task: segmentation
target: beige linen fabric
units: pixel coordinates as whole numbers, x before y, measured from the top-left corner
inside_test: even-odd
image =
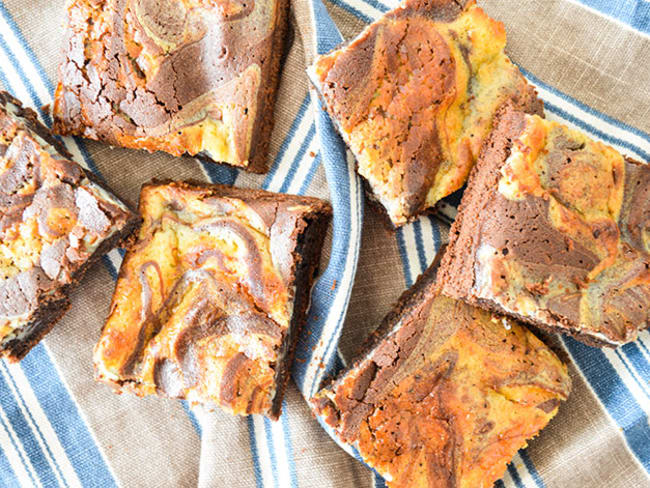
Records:
[[[91,354],[108,309],[114,283],[106,267],[98,264],[90,271],[73,298],[71,310],[44,340],[60,374],[67,384],[118,483],[126,487],[245,487],[256,486],[249,431],[251,420],[218,413],[195,412],[204,428],[202,442],[180,402],[156,398],[140,399],[130,395],[115,395],[108,387],[93,382]],[[569,0],[488,0],[479,2],[493,16],[506,24],[511,58],[544,81],[602,112],[650,133],[650,39]],[[630,452],[620,432],[614,427],[583,377],[572,366],[573,394],[546,430],[530,444],[529,453],[548,488],[621,488],[650,486],[649,478]],[[405,287],[396,239],[379,216],[366,207],[361,255],[340,350],[349,359],[364,337],[374,328]],[[291,444],[299,487],[352,488],[373,486],[370,472],[336,445],[318,425],[294,385],[289,386],[285,414],[291,427]],[[109,185],[124,198],[136,203],[141,184],[153,178],[206,179],[203,168],[196,160],[115,148],[89,141],[85,145]],[[291,20],[295,35],[283,73],[276,109],[270,156],[273,161],[309,89],[304,66],[314,53],[308,0],[293,0]],[[61,58],[64,0],[0,0],[11,14],[52,83],[56,81],[56,67]],[[364,28],[363,22],[339,6],[325,2],[346,40]],[[327,198],[328,194],[324,173],[320,168],[306,193]],[[237,185],[258,187],[265,177],[239,173]],[[13,92],[23,99],[20,89]]]

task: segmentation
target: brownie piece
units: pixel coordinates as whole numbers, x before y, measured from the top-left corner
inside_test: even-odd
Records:
[[[264,414],[275,420],[280,415],[283,395],[289,376],[295,343],[305,319],[312,283],[319,263],[322,244],[331,215],[330,204],[315,198],[271,193],[264,191],[185,182],[145,184],[140,195],[140,211],[144,222],[134,243],[125,256],[120,272],[109,316],[94,354],[96,377],[120,390],[129,390],[141,396],[155,394],[218,406],[234,414]]]
[[[369,197],[383,206],[394,226],[402,225],[434,206],[437,201],[459,189],[464,183],[491,128],[491,122],[496,111],[506,101],[512,101],[523,110],[542,114],[542,106],[533,87],[529,85],[504,52],[506,37],[503,25],[488,17],[473,1],[435,0],[406,0],[402,5],[386,14],[368,27],[348,45],[318,58],[308,70],[311,80],[321,95],[329,113],[356,158],[358,171],[365,179]]]
[[[72,0],[67,8],[67,35],[64,60],[60,66],[54,106],[54,132],[64,135],[79,135],[111,144],[151,151],[161,150],[177,156],[185,154],[232,165],[258,173],[267,171],[267,156],[273,120],[273,108],[286,35],[288,0],[225,1],[127,0],[106,1]]]
[[[114,247],[121,245],[137,224],[139,219],[125,204],[94,180],[93,176],[76,163],[69,160],[70,156],[38,120],[36,114],[6,92],[0,92],[0,356],[15,361],[22,359],[54,325],[70,306],[68,295],[90,265]]]
[[[341,442],[354,446],[365,462],[384,476],[391,488],[434,487],[489,487],[503,475],[507,464],[527,440],[537,435],[557,412],[560,402],[569,397],[570,381],[567,369],[550,349],[524,327],[513,320],[500,317],[439,294],[435,281],[435,271],[432,265],[402,297],[391,313],[386,317],[368,352],[357,362],[311,400],[316,413],[334,429]]]
[[[634,340],[640,330],[650,326],[650,167],[625,157],[613,149],[561,124],[525,114],[508,107],[503,109],[472,175],[450,235],[450,244],[442,266],[441,281],[444,293],[493,310],[509,314],[546,329],[568,333],[588,344],[616,346]]]

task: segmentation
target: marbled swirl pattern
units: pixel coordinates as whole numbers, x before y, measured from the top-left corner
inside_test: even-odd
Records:
[[[560,402],[566,399],[570,390],[570,380],[565,366],[541,341],[519,324],[438,294],[435,288],[433,272],[429,270],[407,294],[407,298],[388,321],[392,330],[362,359],[330,386],[321,391],[314,400],[315,409],[336,431],[342,441],[354,445],[366,462],[384,476],[390,488],[438,487],[455,488],[488,488],[503,475],[506,465],[527,440],[537,435],[557,412]]]
[[[21,107],[19,102],[0,91],[0,355],[18,359],[31,348],[24,342],[36,334],[36,329],[49,330],[45,322],[54,322],[67,308],[67,298],[62,291],[79,278],[77,274],[104,243],[113,236],[118,236],[134,217],[125,205],[89,178],[88,174],[77,164],[67,159],[44,127],[38,123],[34,112]],[[51,317],[38,317],[38,312],[51,306],[56,310],[50,310]]]
[[[236,414],[261,413],[277,417],[275,403],[279,378],[284,378],[291,347],[297,270],[297,237],[306,214],[327,206],[323,202],[305,197],[284,196],[277,198],[273,194],[215,186],[203,187],[182,183],[144,185],[139,207],[144,221],[136,242],[125,257],[114,295],[111,312],[95,350],[94,360],[98,379],[142,395],[158,393],[170,397],[185,398],[193,402],[214,404]]]
[[[463,185],[490,129],[494,113],[505,101],[513,101],[526,111],[541,112],[541,104],[534,91],[504,53],[506,35],[502,24],[491,19],[473,2],[407,0],[404,4],[372,24],[349,45],[319,58],[310,69],[310,76],[321,94],[331,115],[357,160],[359,173],[367,180],[373,198],[382,204],[394,226],[403,225]]]
[[[80,135],[128,147],[165,151],[175,155],[197,155],[258,171],[266,167],[264,137],[270,129],[264,119],[272,109],[285,20],[286,2],[271,0],[73,0],[68,7],[66,58],[60,67],[54,109],[55,129],[58,133]]]
[[[478,298],[495,301],[506,311],[546,325],[559,324],[602,342],[614,345],[635,340],[638,331],[650,325],[650,167],[627,159],[610,147],[587,138],[584,134],[534,116],[525,116],[525,125],[521,133],[512,143],[509,157],[501,167],[497,192],[484,213],[490,216],[481,226],[475,273],[476,279],[474,293]]]

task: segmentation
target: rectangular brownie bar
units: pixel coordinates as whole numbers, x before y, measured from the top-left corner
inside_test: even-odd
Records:
[[[444,293],[478,305],[515,316],[546,329],[568,333],[588,344],[614,346],[635,340],[639,331],[650,325],[650,167],[625,157],[613,149],[563,125],[519,112],[510,107],[500,113],[494,130],[471,177],[456,220],[450,232],[450,245],[442,265],[441,280]]]
[[[259,0],[247,2],[182,2],[174,0],[122,0],[110,2],[72,0],[67,7],[67,35],[64,60],[61,64],[53,111],[55,132],[62,135],[77,135],[131,148],[164,151],[177,156],[185,154],[235,166],[259,173],[267,171],[267,156],[273,120],[273,110],[287,25],[288,0]]]
[[[215,185],[173,182],[146,184],[141,191],[140,210],[144,222],[122,265],[109,315],[94,353],[96,379],[110,384],[118,390],[129,390],[141,396],[155,394],[218,406],[234,414],[264,414],[275,420],[280,415],[283,395],[289,376],[295,343],[305,319],[312,283],[319,263],[322,244],[331,214],[331,206],[326,202],[315,198],[280,194]]]
[[[507,464],[529,439],[537,435],[557,412],[560,402],[569,397],[570,381],[567,369],[551,350],[520,324],[441,295],[435,284],[435,269],[432,265],[402,297],[384,321],[366,354],[311,400],[316,413],[333,428],[340,441],[355,447],[365,462],[384,476],[390,488],[435,487],[490,487],[503,475]]]
[[[0,92],[0,356],[15,361],[22,359],[54,325],[70,306],[68,295],[90,265],[113,248],[121,245],[139,221],[125,204],[94,180],[93,175],[69,159],[69,154],[38,120],[36,114],[6,92]]]
[[[317,59],[308,73],[345,141],[356,158],[359,173],[365,180],[370,198],[382,205],[394,226],[403,225],[434,206],[437,201],[462,187],[490,130],[493,116],[504,102],[509,101],[526,111],[542,114],[542,105],[535,92],[505,54],[506,35],[502,24],[488,17],[473,1],[437,0],[406,0],[401,6],[389,12],[368,27],[349,44]]]

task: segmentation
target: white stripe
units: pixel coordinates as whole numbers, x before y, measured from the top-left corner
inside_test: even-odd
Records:
[[[510,473],[506,468],[506,470],[502,478],[503,483],[506,488],[517,488],[517,486],[515,482],[510,474]]]
[[[313,158],[310,154],[315,154],[319,151],[317,137],[315,134],[310,142],[302,159],[298,163],[298,169],[294,176],[294,178],[289,187],[287,192],[295,194],[298,193],[314,163],[315,155]]]
[[[18,99],[25,100],[32,100],[27,90],[23,84],[15,70],[11,68],[11,63],[6,53],[3,49],[0,49],[0,66],[2,66],[2,73],[4,77],[9,85],[5,88],[13,92]]]
[[[512,465],[519,475],[522,482],[523,486],[528,487],[535,488],[539,488],[532,475],[518,452],[513,458],[512,462],[511,460]]]
[[[270,455],[261,455],[262,452],[269,452],[274,447],[268,445],[266,438],[264,424],[264,417],[257,415],[252,415],[253,420],[254,434],[258,449],[258,460],[262,476],[262,485],[266,488],[274,488],[276,485],[274,481],[274,477],[272,468]]]
[[[421,268],[418,256],[414,226],[410,224],[401,228],[406,254],[406,264],[409,270],[410,276],[413,284],[417,278],[424,270]]]
[[[589,113],[581,108],[576,104],[564,99],[548,90],[542,87],[535,85],[542,100],[546,101],[564,110],[568,113],[586,123],[598,129],[612,137],[617,138],[640,148],[644,151],[650,153],[650,141],[643,138],[622,127],[618,127],[595,115]],[[625,154],[629,154],[633,150],[607,142],[607,144],[613,145],[616,149]],[[547,111],[547,117],[550,119],[560,119],[563,123],[572,124],[557,115]],[[635,153],[634,156],[641,159],[641,156]],[[590,134],[593,138],[598,139],[596,135]],[[583,128],[578,130],[584,131]]]
[[[584,383],[587,387],[593,398],[598,404],[606,417],[615,435],[619,436],[629,455],[640,471],[650,477],[637,456],[630,448],[622,428],[618,428],[618,423],[611,415],[609,411],[591,385],[591,384],[576,361],[573,355],[566,346],[564,342],[566,338],[562,337],[561,346],[566,354],[570,357],[570,363],[576,365],[575,369],[581,377]]]
[[[640,343],[639,348],[642,354],[647,361],[650,362],[650,355],[648,351],[650,351],[650,330],[646,329],[647,330],[640,331],[637,340]]]
[[[357,243],[359,236],[359,226],[362,201],[360,184],[357,178],[353,160],[348,152],[348,182],[350,190],[350,207],[351,211],[350,222],[350,250],[345,258],[344,272],[341,277],[341,281],[337,286],[337,292],[328,311],[322,332],[321,337],[328,338],[333,336],[338,325],[341,312],[347,305],[352,282],[355,274],[359,251]],[[321,381],[326,371],[320,365],[326,345],[322,339],[317,345],[309,360],[306,374],[305,385],[313,385],[307,393],[309,398],[313,396]],[[335,353],[336,347],[330,352]]]
[[[341,3],[347,5],[373,20],[373,21],[379,19],[385,13],[380,10],[362,0],[341,0]],[[383,2],[378,0],[378,3],[382,4],[388,9],[393,8],[387,4],[392,3],[396,2]]]
[[[272,448],[273,448],[275,455],[279,487],[284,488],[289,488],[291,484],[290,461],[287,457],[287,446],[281,419],[280,421],[270,421],[271,427],[271,437],[273,444]],[[283,415],[288,415],[285,411]]]
[[[301,121],[292,136],[288,146],[280,161],[276,163],[278,167],[267,187],[267,191],[279,191],[286,178],[287,173],[291,167],[291,165],[304,141],[310,128],[314,124],[313,109],[312,104],[310,100]],[[315,135],[314,139],[318,139]]]
[[[422,217],[421,220],[422,238],[425,257],[428,266],[433,262],[436,254],[436,243],[434,237],[433,224],[430,217]]]
[[[614,350],[607,348],[603,348],[602,351],[616,372],[619,380],[623,382],[630,392],[633,398],[641,410],[645,413],[647,417],[650,417],[650,403],[648,393],[641,388],[639,384],[635,379],[633,375],[626,367],[624,363]],[[632,370],[632,366],[628,364]]]
[[[97,449],[100,454],[105,465],[110,475],[118,486],[121,486],[120,481],[116,475],[107,457],[101,444],[99,443],[94,431],[90,426],[85,414],[76,401],[75,397],[59,367],[54,354],[50,350],[46,342],[42,343],[49,358],[53,365],[60,383],[65,389],[67,393],[76,405],[78,414],[82,423],[85,425],[88,432]]]
[[[6,414],[2,408],[0,408],[0,416],[4,425],[7,427],[7,432],[0,425],[0,445],[18,479],[19,479],[24,486],[31,486],[32,482],[30,475],[34,479],[38,486],[43,486],[31,464],[31,460],[22,447],[22,443],[13,429]],[[23,460],[27,461],[24,464]]]
[[[80,481],[70,462],[64,449],[45,414],[28,381],[22,369],[18,363],[13,365],[7,365],[7,369],[1,368],[9,386],[19,406],[35,437],[49,461],[58,480],[61,481],[58,467],[64,476],[66,484],[71,487],[81,486]],[[7,377],[7,371],[11,376],[19,388],[25,405],[19,399],[19,393],[15,389],[12,383]],[[40,429],[43,439],[36,429],[36,425]],[[27,411],[31,412],[31,418]],[[32,422],[32,416],[36,424]],[[45,446],[49,448],[50,453]]]
[[[4,16],[0,15],[0,31],[9,48],[15,55],[27,79],[43,102],[50,99],[50,94],[45,82],[31,61],[27,52],[26,52],[7,21]]]

